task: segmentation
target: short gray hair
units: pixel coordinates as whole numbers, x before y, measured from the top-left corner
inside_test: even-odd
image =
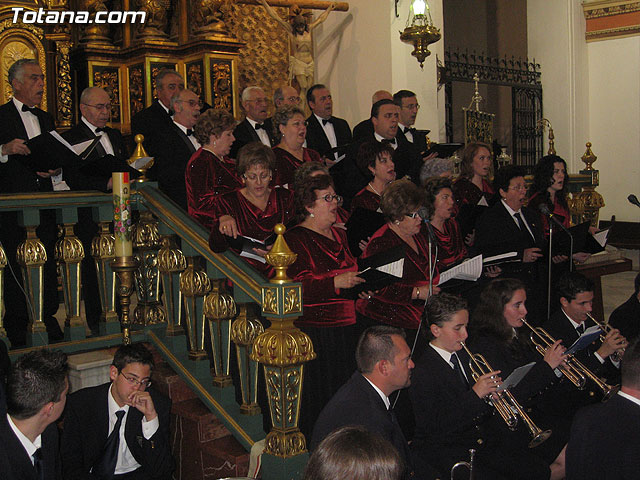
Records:
[[[177,91],[171,98],[170,103],[170,107],[175,113],[175,103],[179,103],[177,102],[180,101],[180,97],[183,92],[190,91],[195,94],[196,93],[186,87],[185,89]]]
[[[37,60],[33,59],[24,58],[18,60],[12,64],[8,71],[8,82],[11,86],[14,79],[18,79],[22,82],[22,77],[24,70],[24,65],[35,65],[41,67]]]
[[[439,177],[443,173],[449,171],[453,171],[453,163],[450,158],[435,158],[424,162],[420,172],[420,180],[423,185],[429,178],[434,177]]]
[[[163,68],[165,69],[160,70],[156,76],[155,78],[156,86],[156,90],[160,90],[163,85],[163,80],[166,76],[171,75],[173,75],[178,76],[184,83],[184,80],[181,74],[177,71],[172,69],[167,68]]]
[[[93,86],[95,87],[88,87],[83,90],[80,97],[80,103],[85,105],[87,101],[91,94],[99,90],[104,91],[108,94],[103,88]]]
[[[245,101],[249,100],[249,95],[254,91],[259,91],[257,90],[264,92],[264,91],[261,87],[257,86],[249,86],[244,89],[242,93],[241,100],[243,102],[247,102]]]

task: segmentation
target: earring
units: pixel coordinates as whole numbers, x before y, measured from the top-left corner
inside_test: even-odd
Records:
[[[310,215],[310,218],[315,218],[315,215],[312,213],[310,213],[309,217]]]
[[[396,225],[399,225],[401,222],[399,220],[395,220],[393,223]]]

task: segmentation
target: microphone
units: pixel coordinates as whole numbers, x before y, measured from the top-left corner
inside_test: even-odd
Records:
[[[627,197],[627,200],[634,205],[640,208],[640,202],[636,196],[637,195],[631,194]]]
[[[435,244],[436,240],[435,235],[432,230],[430,222],[428,210],[425,206],[418,208],[417,213],[426,225],[429,236],[430,241],[434,242]]]
[[[555,214],[552,213],[546,204],[543,203],[538,206],[540,212],[545,215],[552,220],[564,230],[567,234],[571,235],[571,234],[567,228],[557,219]]]

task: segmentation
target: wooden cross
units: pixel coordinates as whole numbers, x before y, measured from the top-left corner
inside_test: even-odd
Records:
[[[302,9],[316,9],[325,10],[334,2],[322,0],[269,0],[268,4],[274,7],[290,7],[297,6]],[[336,7],[333,11],[341,11],[346,12],[349,8],[348,2],[336,2]],[[259,5],[255,0],[238,0],[238,4],[250,4]]]

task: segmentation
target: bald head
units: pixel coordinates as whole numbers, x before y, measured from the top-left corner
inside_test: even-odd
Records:
[[[384,90],[379,90],[374,93],[372,97],[372,104],[374,104],[379,101],[385,99],[392,100],[393,98],[392,94],[388,91]]]
[[[96,127],[104,128],[109,120],[111,113],[111,102],[109,94],[103,89],[99,87],[89,87],[84,89],[80,98],[80,110],[82,115],[88,122]]]

